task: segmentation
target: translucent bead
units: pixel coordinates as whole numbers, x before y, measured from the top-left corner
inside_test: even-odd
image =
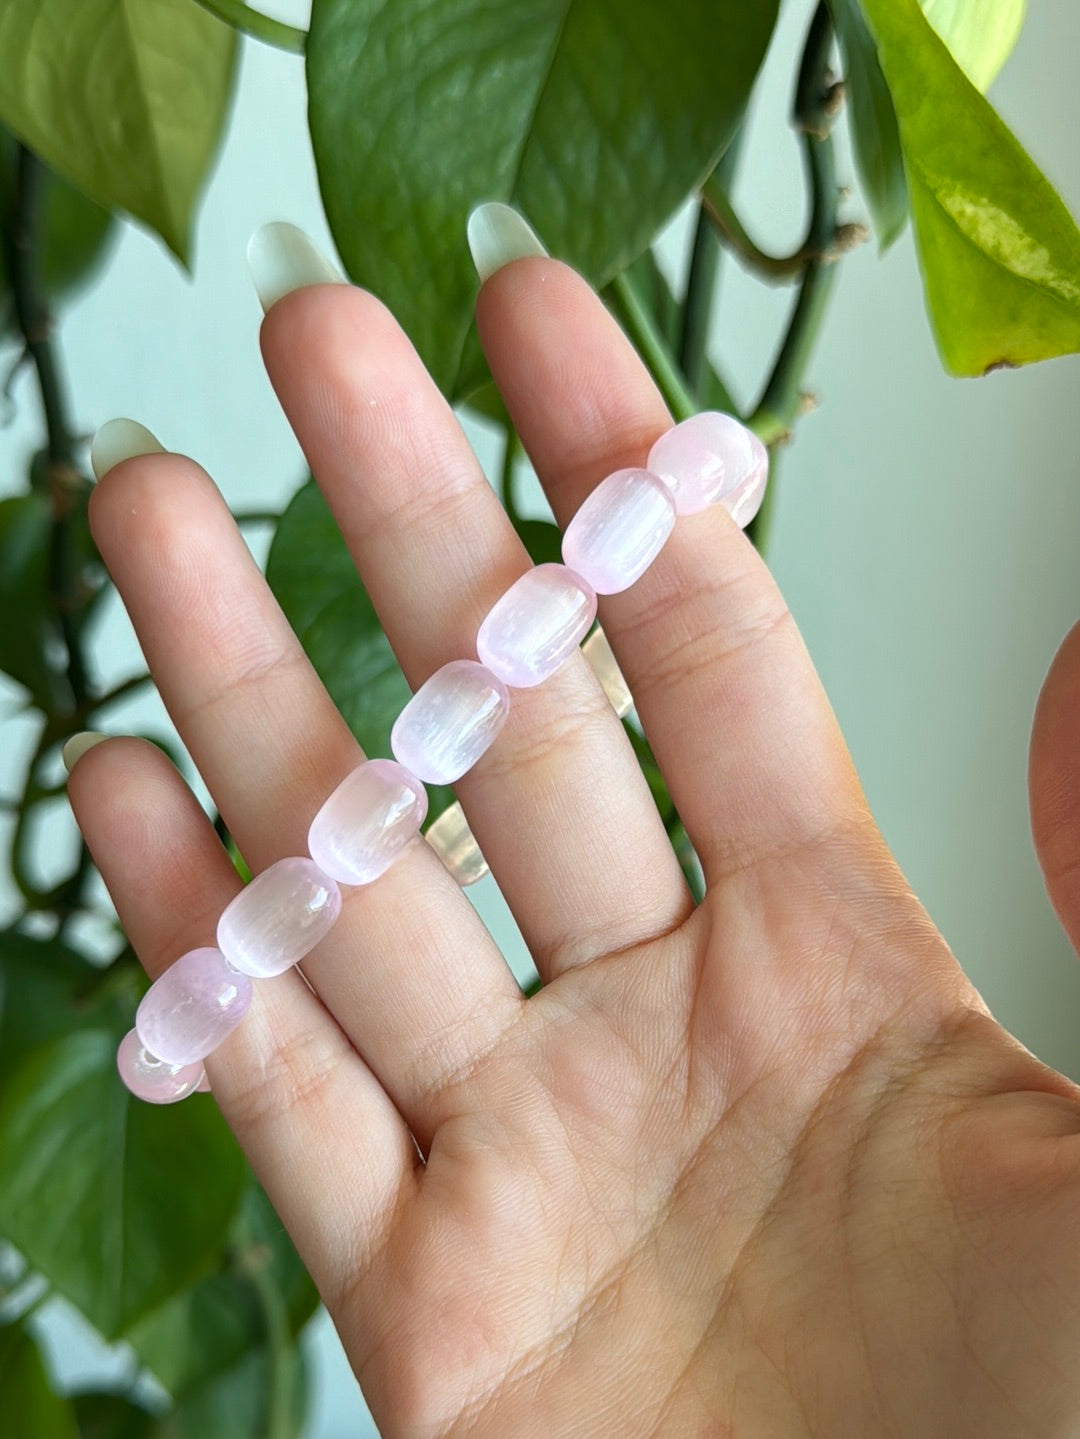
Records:
[[[184,1065],[169,1065],[147,1052],[134,1029],[126,1034],[118,1047],[117,1065],[120,1076],[127,1089],[135,1096],[150,1103],[167,1104],[176,1102],[186,1097],[198,1088],[204,1073],[202,1062]]]
[[[486,752],[504,725],[509,711],[509,697],[504,684],[484,666],[471,660],[456,660],[440,668],[423,684],[398,716],[391,733],[391,747],[397,760],[426,783],[447,784],[459,778]]]
[[[767,474],[767,452],[755,435],[732,416],[717,412],[704,412],[681,422],[658,439],[649,454],[646,466],[670,487],[678,514],[693,514],[719,501],[744,526],[751,516],[742,519],[735,512],[748,509],[747,490],[763,490],[765,476],[761,471],[762,460]],[[754,513],[761,502],[758,493]]]
[[[251,980],[231,969],[220,950],[207,947],[189,951],[173,963],[150,987],[137,1008],[135,1026],[141,1042],[149,1052],[169,1065],[187,1065],[201,1060],[214,1050],[242,1020],[252,1000]]]
[[[546,562],[523,574],[495,604],[480,626],[477,638],[477,652],[482,663],[507,685],[519,688],[533,687],[548,678],[575,651],[595,618],[597,597],[590,586],[563,565]]]
[[[645,469],[623,469],[608,476],[587,498],[566,528],[561,554],[567,567],[585,580],[599,595],[615,594],[629,588],[646,570],[665,543],[675,523],[676,511],[668,486]]]
[[[327,935],[341,911],[341,896],[337,884],[307,857],[291,857],[277,862],[255,877],[223,911],[217,926],[217,944],[232,967],[254,978],[275,977],[297,963]]]
[[[760,439],[751,433],[751,445],[754,456],[753,467],[747,477],[730,495],[725,497],[721,502],[739,526],[744,529],[758,513],[765,495],[768,476],[769,462],[768,451]]]
[[[427,795],[422,783],[405,768],[391,760],[379,759],[363,763],[341,782],[321,807],[310,827],[307,846],[316,865],[336,881],[356,885],[369,883],[386,871],[403,848],[417,835],[427,812]]]

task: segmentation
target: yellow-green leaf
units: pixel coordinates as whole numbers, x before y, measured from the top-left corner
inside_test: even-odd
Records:
[[[191,0],[0,0],[0,122],[62,175],[106,209],[123,209],[155,230],[182,260],[187,260],[194,209],[220,138],[229,102],[236,44],[234,31]]]
[[[945,43],[960,66],[979,90],[985,93],[1013,49],[1024,21],[1027,0],[920,0],[921,7],[931,25]]]
[[[880,61],[896,109],[907,174],[913,220],[932,325],[947,369],[959,375],[977,375],[997,366],[1022,364],[1080,350],[1080,232],[1058,195],[984,97],[969,80],[924,16],[917,0],[861,0],[876,39]]]

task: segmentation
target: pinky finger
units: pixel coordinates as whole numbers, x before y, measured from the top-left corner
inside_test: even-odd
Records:
[[[356,1264],[358,1231],[372,1244],[415,1173],[415,1150],[405,1125],[382,1088],[299,973],[294,971],[257,985],[245,1020],[206,1061],[213,1094],[323,1294],[334,1294],[344,1265]],[[166,756],[149,742],[120,738],[95,745],[75,760],[68,784],[73,810],[131,943],[151,979],[187,950],[212,943],[219,914],[241,884],[205,813]],[[363,1135],[363,1153],[356,1151],[356,1135]]]

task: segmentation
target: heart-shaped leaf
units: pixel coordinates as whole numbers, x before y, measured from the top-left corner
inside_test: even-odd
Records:
[[[394,721],[412,693],[329,509],[316,485],[310,481],[294,497],[279,521],[266,566],[267,579],[289,621],[335,703],[365,751],[371,758],[390,755],[389,736]],[[428,823],[453,801],[453,792],[446,787],[430,787]]]
[[[877,42],[881,65],[895,105],[905,159],[912,212],[931,320],[944,361],[953,373],[973,376],[1000,365],[1017,365],[1080,349],[1080,235],[1064,204],[1000,118],[959,67],[914,0],[861,0]]]
[[[549,248],[601,285],[640,253],[664,221],[714,166],[736,129],[775,22],[777,1],[666,0],[526,0],[500,5],[487,0],[314,0],[307,51],[310,123],[324,204],[339,250],[352,278],[376,291],[396,313],[445,393],[455,396],[477,382],[475,350],[468,346],[477,281],[464,243],[467,212],[481,200],[500,199],[520,207]]]
[[[20,1324],[0,1326],[0,1433],[15,1439],[76,1439],[75,1416],[69,1401],[53,1391],[34,1340]]]
[[[187,261],[194,209],[220,139],[230,97],[236,44],[234,31],[190,0],[0,0],[0,121],[52,167],[107,210],[123,209],[158,232],[180,259]]]
[[[118,1040],[130,1025],[130,1016],[139,994],[135,966],[122,973],[114,969],[105,974],[55,938],[42,939],[10,931],[0,932],[0,1086],[13,1073],[29,1052],[79,1028],[111,1029]]]
[[[132,1327],[126,1336],[132,1347],[176,1400],[206,1387],[236,1366],[246,1353],[265,1344],[267,1323],[246,1265],[262,1264],[283,1305],[291,1336],[295,1339],[318,1307],[318,1294],[293,1245],[260,1186],[252,1179],[234,1221],[228,1248],[233,1261],[227,1271],[215,1273],[176,1297]]]
[[[108,1338],[116,1337],[142,1316],[191,1283],[210,1266],[222,1248],[247,1176],[247,1166],[212,1101],[198,1096],[171,1107],[155,1107],[133,1099],[121,1085],[115,1065],[115,1035],[83,1029],[33,1051],[8,1080],[0,1097],[0,1233]]]

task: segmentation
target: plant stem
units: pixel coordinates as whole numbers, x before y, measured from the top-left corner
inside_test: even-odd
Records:
[[[519,527],[522,518],[517,500],[515,476],[517,459],[520,451],[520,446],[515,428],[509,424],[506,429],[506,440],[500,479],[501,497],[508,516],[515,527]]]
[[[795,122],[803,137],[804,156],[813,201],[806,245],[810,257],[806,264],[795,303],[773,370],[748,424],[770,446],[785,439],[803,401],[802,385],[835,277],[834,255],[839,197],[831,130],[836,114],[838,93],[828,71],[834,32],[825,0],[820,0],[808,33],[796,85]],[[774,494],[767,503],[746,531],[759,550],[765,545]]]
[[[705,376],[707,357],[707,343],[720,264],[721,252],[716,233],[703,199],[698,211],[683,309],[679,353],[680,366],[691,389],[701,395]]]
[[[303,54],[306,48],[307,31],[270,17],[238,0],[195,0],[206,10],[237,30],[274,47],[296,54]]]
[[[77,619],[80,597],[80,577],[71,572],[71,519],[86,483],[75,465],[75,428],[70,421],[65,386],[52,341],[52,321],[42,297],[38,273],[38,259],[42,246],[43,165],[25,145],[17,146],[14,193],[0,215],[0,236],[17,325],[36,374],[47,435],[43,481],[52,510],[48,563],[48,598],[66,648],[63,666],[69,690],[69,705],[62,714],[47,714],[35,753],[29,765],[13,837],[12,874],[28,907],[59,912],[61,923],[79,906],[90,868],[88,851],[83,843],[74,872],[47,892],[40,890],[30,878],[27,851],[31,812],[49,791],[38,783],[38,772],[47,750],[71,729],[71,721],[92,701]]]
[[[48,436],[48,454],[51,462],[73,468],[74,437],[68,418],[64,388],[50,343],[51,321],[38,295],[37,258],[43,172],[40,162],[24,145],[17,148],[14,208],[3,216],[0,232],[17,325],[24,341],[25,351],[35,367]]]
[[[698,407],[672,354],[626,272],[616,276],[606,290],[607,298],[649,367],[676,421],[680,421],[696,413]]]
[[[266,1439],[292,1439],[296,1398],[296,1356],[287,1307],[269,1266],[269,1251],[262,1245],[252,1242],[240,1250],[237,1256],[239,1268],[250,1283],[262,1314],[268,1358],[269,1379],[267,1396]]]

